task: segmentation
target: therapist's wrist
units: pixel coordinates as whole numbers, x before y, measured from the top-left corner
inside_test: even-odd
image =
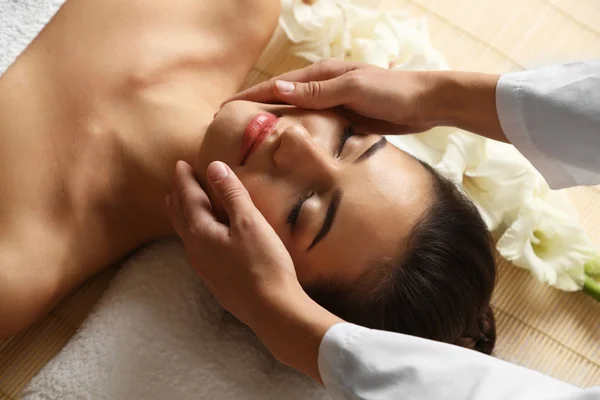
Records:
[[[322,383],[318,368],[319,347],[323,338],[329,329],[334,325],[344,321],[326,310],[311,299],[299,285],[290,285],[285,289],[261,297],[256,307],[257,311],[249,323],[251,328],[276,359]]]
[[[428,118],[439,126],[452,126],[478,134],[491,139],[507,142],[499,121],[496,106],[496,88],[500,75],[455,71],[440,71],[432,73],[428,105]]]

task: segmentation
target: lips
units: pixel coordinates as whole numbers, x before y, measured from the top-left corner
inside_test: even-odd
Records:
[[[246,128],[243,135],[241,147],[241,165],[245,164],[246,160],[250,157],[273,130],[279,118],[269,113],[260,113],[252,119]]]

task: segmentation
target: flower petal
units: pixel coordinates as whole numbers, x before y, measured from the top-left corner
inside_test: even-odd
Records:
[[[385,47],[373,40],[359,38],[361,39],[355,39],[352,44],[351,56],[346,58],[346,60],[364,62],[384,68],[388,68],[390,57],[390,53]]]
[[[570,268],[566,273],[558,275],[556,282],[554,286],[558,289],[564,291],[576,291],[581,290],[585,282],[585,277],[584,266],[583,265]]]
[[[497,243],[497,248],[501,255],[509,261],[514,261],[520,259],[523,254],[523,249],[530,244],[530,240],[535,224],[534,218],[522,216],[524,217],[518,219],[506,230]]]
[[[447,146],[444,154],[441,160],[436,166],[438,170],[458,183],[463,183],[463,178],[465,173],[470,166],[479,164],[484,156],[483,149],[484,140],[477,136],[462,131],[459,131],[449,136]]]
[[[541,198],[535,197],[528,200],[523,206],[517,218],[500,239],[496,245],[501,255],[518,266],[530,270],[540,281],[545,282],[562,290],[572,291],[582,289],[585,280],[584,265],[597,255],[597,250],[577,222],[566,218],[562,218]]]

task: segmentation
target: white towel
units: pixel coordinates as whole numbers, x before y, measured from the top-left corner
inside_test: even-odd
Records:
[[[0,0],[0,77],[48,22],[65,1],[63,0]]]
[[[272,358],[249,329],[229,318],[223,319],[224,313],[190,268],[180,242],[164,241],[143,250],[128,261],[111,283],[108,290],[73,339],[29,384],[24,393],[24,399],[212,399],[328,399],[321,386],[310,379],[280,364]]]

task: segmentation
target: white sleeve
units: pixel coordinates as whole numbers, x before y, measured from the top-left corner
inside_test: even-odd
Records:
[[[546,179],[550,186],[555,189],[572,186],[600,184],[600,59],[596,60],[551,66],[535,70],[512,73],[501,76],[496,89],[497,110],[500,122],[505,135],[515,146],[536,168]]]
[[[600,399],[600,387],[584,390],[559,381],[534,371],[523,368],[474,351],[451,345],[395,333],[373,330],[347,323],[341,323],[330,328],[321,342],[319,353],[319,371],[329,393],[335,400],[348,399],[354,400],[381,399],[437,400],[441,399],[464,400],[585,400]]]

